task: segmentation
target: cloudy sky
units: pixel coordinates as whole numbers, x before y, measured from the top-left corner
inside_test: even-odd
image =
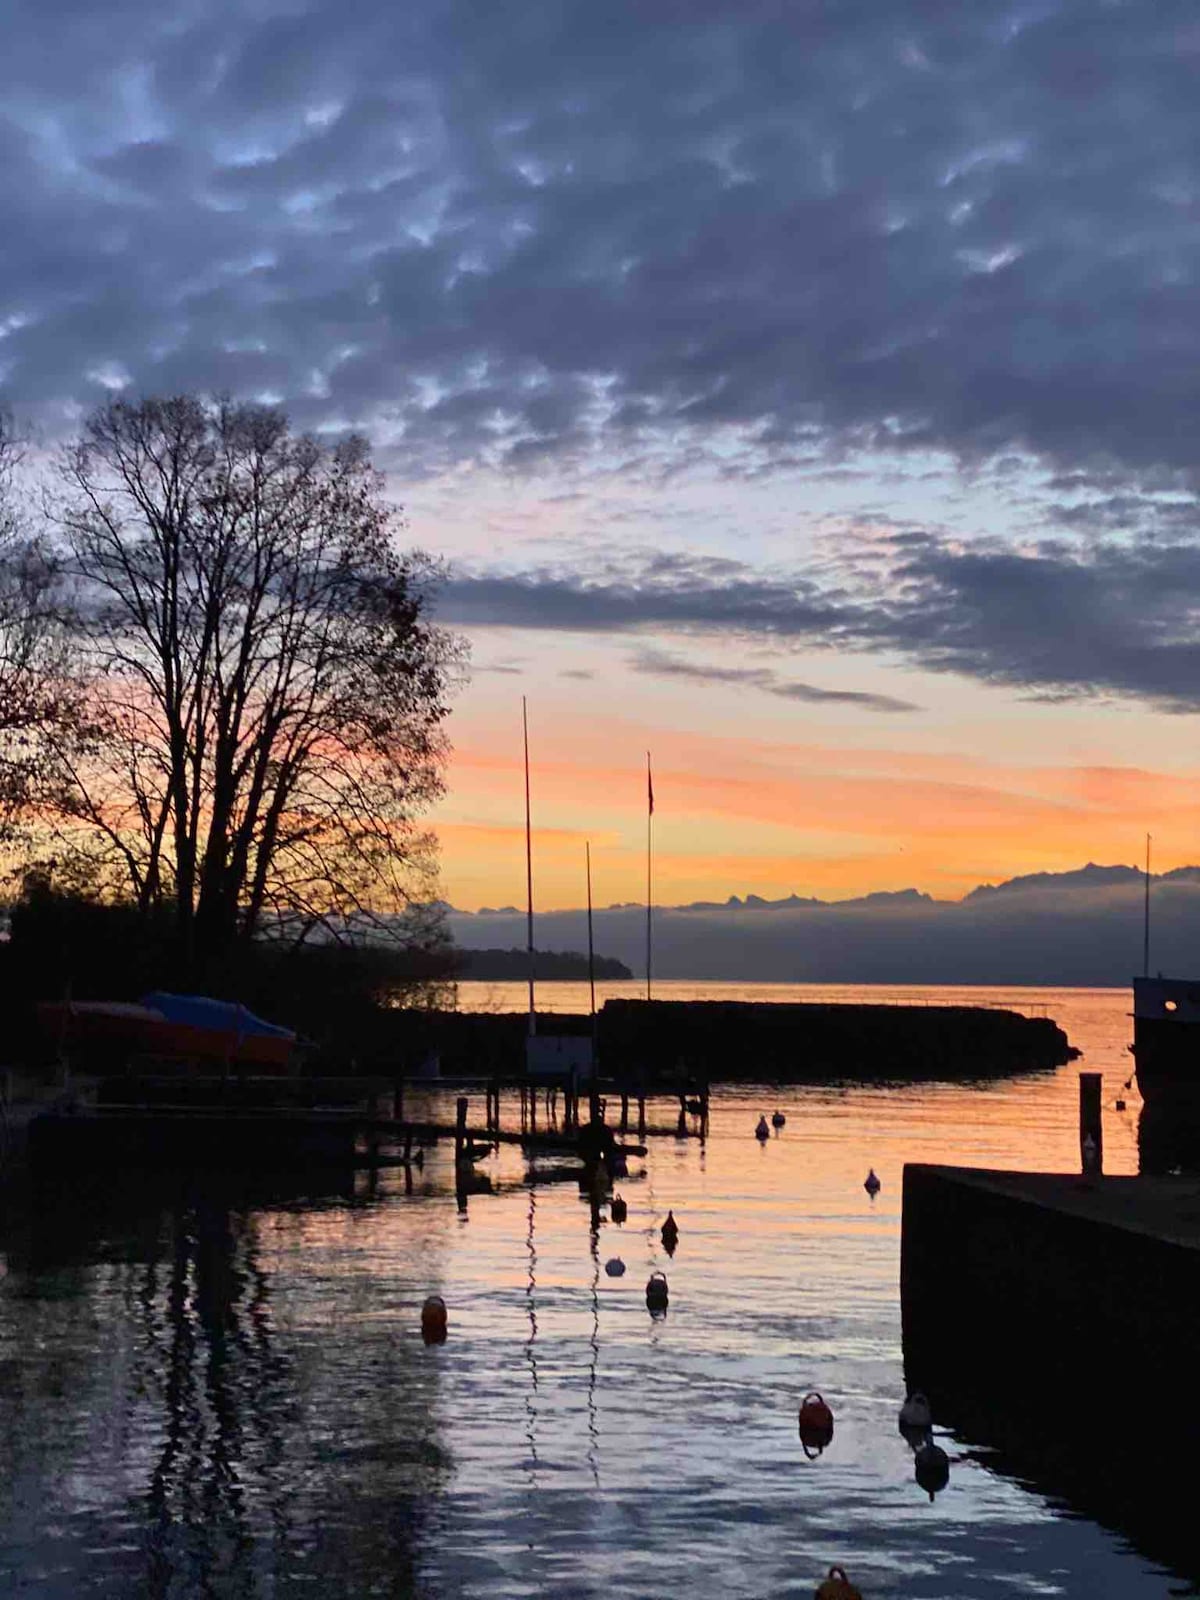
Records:
[[[657,897],[667,902],[745,892],[833,896],[912,885],[945,897],[1017,872],[1135,859],[1150,828],[1162,867],[1200,858],[1200,549],[1196,537],[1200,472],[1200,17],[1193,0],[961,0],[523,0],[517,7],[453,0],[6,0],[0,61],[0,398],[46,441],[108,393],[217,388],[282,402],[305,428],[367,432],[417,542],[451,561],[442,615],[471,636],[475,668],[455,718],[451,793],[439,812],[447,895],[465,908],[521,898],[520,695],[530,696],[541,902],[579,903],[584,838],[591,838],[600,901],[641,896],[646,747],[655,760]]]

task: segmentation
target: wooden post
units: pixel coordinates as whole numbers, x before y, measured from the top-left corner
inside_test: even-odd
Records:
[[[1079,1126],[1082,1172],[1089,1176],[1100,1176],[1103,1171],[1103,1142],[1101,1108],[1102,1077],[1100,1073],[1081,1072],[1079,1076],[1080,1095]]]
[[[646,1131],[646,1098],[643,1091],[638,1097],[638,1134],[639,1140],[644,1140]]]
[[[456,1167],[463,1161],[465,1147],[468,1100],[466,1096],[457,1098],[456,1107],[455,1155]]]
[[[629,1096],[627,1091],[622,1090],[621,1097],[620,1132],[625,1133],[628,1128]]]

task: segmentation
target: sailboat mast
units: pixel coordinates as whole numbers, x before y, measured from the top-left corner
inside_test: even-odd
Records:
[[[1150,899],[1151,867],[1151,834],[1146,834],[1146,859],[1144,893],[1144,927],[1143,950],[1143,976],[1150,977]]]
[[[590,856],[590,841],[585,841],[586,861],[587,905],[588,961],[588,968],[590,999],[590,1014],[592,1018],[594,1034],[596,1008],[595,999],[593,920],[593,913]]]
[[[524,764],[525,810],[527,887],[527,943],[528,965],[528,1032],[531,1037],[536,1034],[535,992],[535,963],[533,929],[532,859],[529,757],[527,711],[526,697],[522,696]]]
[[[646,997],[647,1001],[651,1000],[652,970],[652,821],[654,806],[650,754],[647,750],[647,839],[646,862]]]

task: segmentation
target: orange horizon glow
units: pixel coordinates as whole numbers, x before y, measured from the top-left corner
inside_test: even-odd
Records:
[[[940,899],[958,899],[976,887],[1027,873],[1073,870],[1088,863],[1139,865],[1144,858],[1145,818],[1153,818],[1155,873],[1200,861],[1200,776],[1116,767],[989,764],[939,752],[821,751],[821,771],[808,767],[809,750],[741,748],[730,761],[730,739],[722,739],[723,771],[708,769],[715,750],[665,735],[654,766],[653,897],[658,904],[727,899],[731,894],[846,899],[872,892],[914,888]],[[535,904],[545,911],[576,908],[584,904],[584,846],[591,843],[594,900],[598,906],[646,899],[645,770],[579,759],[538,763],[533,775]],[[434,820],[441,845],[443,894],[462,910],[525,904],[525,838],[521,760],[464,750],[451,769],[451,813]]]

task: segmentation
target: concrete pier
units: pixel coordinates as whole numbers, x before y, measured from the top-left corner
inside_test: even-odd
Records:
[[[1125,1534],[1149,1554],[1192,1576],[1200,1576],[1200,1525],[1182,1493],[1181,1470],[1190,1479],[1200,1432],[1200,1385],[1195,1348],[1200,1320],[1200,1181],[1195,1178],[1100,1177],[1006,1172],[909,1165],[904,1174],[901,1284],[906,1384],[929,1395],[936,1424],[952,1429],[970,1444],[988,1446],[987,1465],[1009,1471]]]

